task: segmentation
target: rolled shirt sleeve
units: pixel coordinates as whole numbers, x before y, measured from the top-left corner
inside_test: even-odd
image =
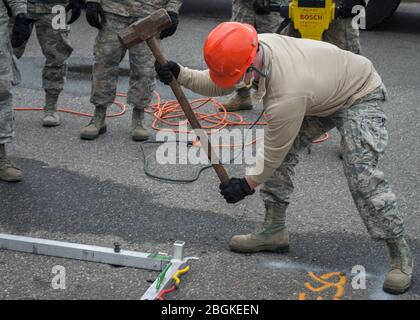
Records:
[[[231,94],[234,90],[234,88],[228,89],[224,89],[217,86],[211,79],[209,74],[209,70],[194,70],[181,66],[180,73],[178,77],[178,82],[184,87],[189,89],[198,94],[209,97],[223,96]]]

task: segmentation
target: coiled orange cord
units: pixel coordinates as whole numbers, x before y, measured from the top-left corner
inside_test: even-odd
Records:
[[[201,98],[190,102],[193,110],[197,118],[201,123],[203,129],[207,130],[208,134],[211,134],[211,130],[216,130],[216,132],[231,126],[267,125],[267,121],[250,122],[244,120],[243,116],[237,113],[227,111],[223,104],[219,102],[214,98]],[[154,91],[157,102],[145,109],[146,113],[153,115],[154,119],[151,126],[155,131],[168,131],[178,133],[191,133],[193,130],[182,130],[171,128],[172,127],[186,126],[188,122],[178,101],[174,100],[162,101],[158,92]],[[108,118],[123,116],[127,111],[127,105],[124,103],[115,99],[114,104],[119,107],[120,111],[118,112],[107,114]],[[92,117],[92,114],[77,111],[65,108],[58,108],[57,111],[60,112],[85,117]],[[14,111],[41,111],[45,109],[41,108],[35,108],[15,108]],[[329,139],[328,132],[322,137],[313,143],[321,143]],[[200,111],[201,108],[206,106],[210,104],[213,111],[209,112]],[[227,145],[220,145],[214,147],[229,148],[238,147],[238,145],[231,144]],[[126,97],[126,93],[117,93],[117,97]],[[257,140],[253,140],[245,146],[254,144]],[[264,119],[267,120],[267,115],[263,113]],[[195,143],[194,146],[199,146],[199,143]]]

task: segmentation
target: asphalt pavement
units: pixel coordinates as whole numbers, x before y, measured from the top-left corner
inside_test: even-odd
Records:
[[[227,205],[218,193],[218,179],[212,170],[205,171],[196,183],[180,185],[164,183],[145,177],[139,144],[130,140],[130,113],[108,120],[108,132],[95,141],[80,141],[79,131],[89,120],[85,118],[64,114],[62,126],[55,128],[42,128],[39,112],[16,112],[16,139],[8,150],[24,172],[24,180],[17,184],[0,183],[0,232],[110,247],[119,241],[124,249],[146,252],[170,252],[174,240],[186,241],[186,255],[200,257],[191,263],[191,271],[184,277],[180,288],[167,299],[296,299],[304,294],[307,299],[330,298],[336,293],[334,287],[317,294],[304,285],[309,281],[314,287],[321,286],[310,277],[310,271],[319,276],[331,273],[331,283],[342,277],[346,281],[343,299],[420,299],[420,268],[415,268],[413,286],[409,292],[400,296],[386,295],[381,288],[387,269],[387,252],[383,243],[371,240],[353,204],[338,156],[339,135],[333,130],[331,139],[323,144],[314,145],[310,154],[303,154],[295,179],[296,191],[289,209],[287,222],[291,236],[291,251],[285,255],[264,253],[250,255],[236,254],[229,251],[228,240],[232,235],[251,231],[263,218],[263,203],[257,194],[236,205]],[[385,107],[389,120],[390,145],[381,166],[399,199],[398,208],[405,219],[407,235],[416,260],[420,258],[419,220],[420,126],[419,106],[420,96],[420,4],[402,4],[396,15],[378,30],[361,33],[363,53],[373,61],[389,90],[390,98]],[[0,250],[0,299],[139,299],[158,274],[154,272]],[[93,43],[96,32],[82,18],[72,27],[71,40],[75,49],[69,63],[69,70],[65,91],[60,99],[60,106],[84,112],[93,111],[89,101]],[[225,18],[200,16],[202,12],[183,14],[177,35],[163,42],[166,57],[193,68],[205,68],[201,53],[203,41],[210,30]],[[14,89],[15,107],[41,107],[43,102],[41,74],[44,60],[35,36],[32,36],[21,62],[23,83]],[[166,176],[184,178],[193,176],[200,166],[160,166],[153,162],[154,147],[146,146],[154,172]],[[52,289],[52,268],[58,264],[66,268],[66,290]],[[366,289],[352,287],[354,266],[363,266],[367,273]],[[128,66],[126,57],[121,66],[119,91],[126,92],[128,84]],[[174,99],[168,88],[158,83],[157,90],[163,99]],[[228,165],[231,176],[240,176],[245,172],[242,165]],[[244,113],[246,119],[256,119],[261,111],[257,109]],[[187,91],[188,98],[194,99],[200,96]],[[149,115],[146,120],[149,126],[152,120]]]

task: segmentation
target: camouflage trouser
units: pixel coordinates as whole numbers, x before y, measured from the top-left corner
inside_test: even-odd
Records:
[[[44,57],[45,55],[46,61],[43,70],[42,78],[43,80],[43,87],[46,93],[54,96],[58,96],[63,91],[67,68],[66,62],[72,53],[73,49],[69,41],[69,30],[55,30],[52,26],[52,19],[57,14],[52,14],[52,9],[53,5],[44,5],[28,3],[28,13],[31,18],[36,19],[35,26],[37,38],[41,47]],[[15,55],[19,58],[24,54],[26,43],[20,47],[14,49]]]
[[[237,22],[246,23],[253,25],[259,33],[272,33],[277,32],[281,23],[283,19],[281,18],[279,13],[273,12],[268,15],[256,15],[254,11],[252,6],[253,0],[232,0],[232,20]]]
[[[113,103],[116,94],[119,72],[119,66],[126,53],[127,49],[122,45],[117,36],[118,32],[126,28],[132,23],[138,20],[138,18],[128,18],[106,13],[106,23],[97,35],[94,51],[95,61],[93,71],[91,102],[98,107],[107,107]],[[150,104],[155,84],[154,58],[150,50],[144,42],[129,49],[130,72],[129,89],[126,102],[135,108],[143,109]]]
[[[346,19],[337,19],[332,22],[328,30],[324,33],[323,37],[323,41],[328,42],[335,45],[344,50],[350,51],[356,54],[361,54],[361,48],[359,34],[359,30],[352,27],[352,18],[348,18]],[[299,31],[294,28],[290,22],[281,32],[281,34],[294,37],[300,37]]]
[[[261,195],[266,203],[281,203],[287,205],[294,189],[292,178],[299,160],[299,153],[313,142],[312,141],[336,126],[342,137],[341,146],[344,170],[352,196],[360,215],[372,238],[377,239],[394,239],[400,237],[404,232],[403,221],[396,209],[396,198],[384,176],[383,172],[378,169],[378,160],[385,150],[388,140],[388,134],[385,126],[386,116],[381,108],[387,95],[383,86],[353,104],[350,108],[337,112],[329,117],[306,117],[299,134],[284,161],[269,180],[264,184],[261,190]]]
[[[14,120],[12,108],[12,94],[11,92],[13,75],[12,68],[12,50],[9,37],[8,20],[9,22],[8,16],[0,17],[0,144],[10,143],[14,135]]]

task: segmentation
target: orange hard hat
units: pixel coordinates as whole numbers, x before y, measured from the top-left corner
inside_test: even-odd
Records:
[[[204,46],[204,58],[210,71],[210,77],[215,84],[223,88],[231,88],[240,80],[252,63],[256,55],[258,47],[258,33],[252,25],[235,22],[226,22],[219,25],[211,31],[206,40]]]

